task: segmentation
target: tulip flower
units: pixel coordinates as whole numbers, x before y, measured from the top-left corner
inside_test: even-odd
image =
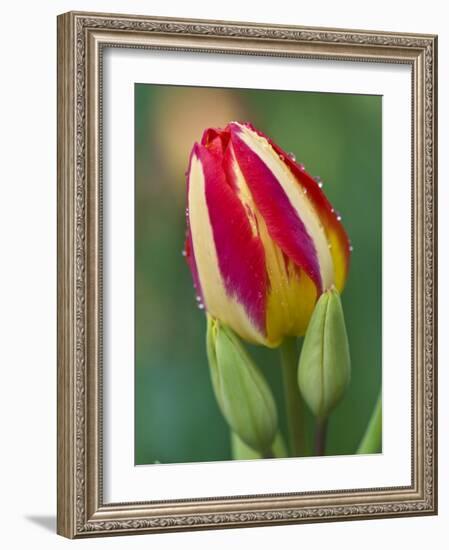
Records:
[[[244,340],[270,347],[278,347],[286,337],[304,335],[315,305],[321,294],[332,287],[342,290],[348,273],[350,244],[340,218],[324,194],[319,183],[299,164],[270,139],[248,123],[231,122],[223,129],[206,129],[200,142],[193,145],[187,175],[187,223],[186,254],[200,304],[212,317],[229,326]]]

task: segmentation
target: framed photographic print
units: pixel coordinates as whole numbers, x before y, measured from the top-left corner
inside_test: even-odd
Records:
[[[58,533],[71,538],[92,536],[436,514],[437,510],[436,366],[436,115],[437,37],[430,35],[330,29],[73,12],[58,17]]]

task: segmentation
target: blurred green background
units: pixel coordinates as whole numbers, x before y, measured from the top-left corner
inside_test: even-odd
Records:
[[[230,120],[250,121],[288,152],[292,152],[311,174],[322,178],[325,192],[342,219],[354,247],[348,282],[342,296],[352,357],[352,380],[347,394],[330,418],[327,454],[352,454],[356,450],[375,403],[381,384],[381,137],[382,101],[380,96],[188,87],[136,84],[135,89],[135,370],[135,464],[224,460],[231,459],[230,437],[212,393],[205,353],[205,315],[196,306],[190,273],[182,255],[185,231],[185,173],[191,148],[206,127],[224,127]],[[248,346],[266,376],[277,399],[282,431],[286,434],[279,360],[277,351]],[[308,415],[308,434],[312,437],[312,417]]]

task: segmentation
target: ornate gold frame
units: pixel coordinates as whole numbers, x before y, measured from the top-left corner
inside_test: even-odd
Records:
[[[97,535],[268,525],[322,521],[435,514],[437,510],[436,370],[437,330],[436,140],[437,36],[208,21],[72,12],[58,16],[58,522],[58,534],[73,538]],[[246,55],[285,56],[409,64],[412,69],[412,253],[412,441],[412,485],[404,487],[333,491],[306,494],[260,495],[139,503],[104,504],[102,497],[102,228],[101,127],[102,51],[105,46],[230,53]]]

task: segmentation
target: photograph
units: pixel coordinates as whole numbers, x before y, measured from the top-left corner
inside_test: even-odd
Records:
[[[449,408],[443,392],[449,385],[449,339],[444,337],[449,318],[449,263],[444,235],[449,234],[448,135],[446,98],[449,92],[449,35],[446,3],[438,1],[398,3],[382,0],[368,6],[354,0],[311,2],[257,2],[68,0],[24,2],[2,4],[2,151],[2,265],[2,396],[2,547],[6,549],[61,550],[93,549],[222,550],[383,550],[398,544],[406,550],[440,550],[449,536],[449,437],[445,437]]]
[[[58,16],[58,226],[57,533],[69,538],[433,515],[437,514],[437,241],[436,228],[437,172],[437,34],[221,20],[71,11]]]
[[[165,85],[134,83],[135,234],[135,465],[367,454],[382,453],[382,96],[376,95]]]

